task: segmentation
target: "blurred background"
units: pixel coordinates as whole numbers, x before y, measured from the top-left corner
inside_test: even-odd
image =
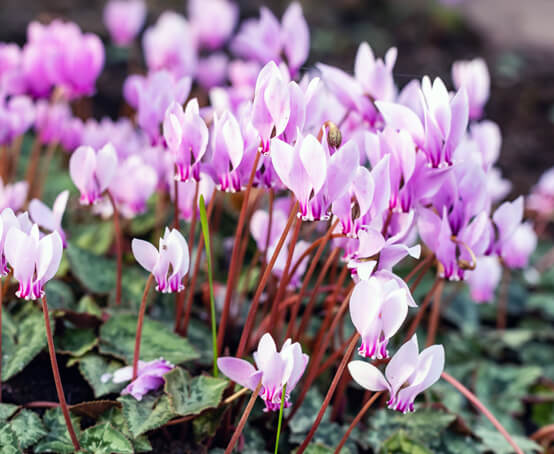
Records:
[[[391,45],[399,48],[395,77],[400,88],[414,77],[420,78],[425,74],[442,77],[451,87],[450,70],[453,61],[481,56],[487,61],[492,79],[491,98],[486,109],[486,116],[499,124],[503,134],[503,146],[499,164],[505,177],[513,181],[513,194],[526,193],[544,170],[554,165],[554,28],[551,21],[554,16],[554,1],[547,0],[427,0],[300,0],[310,27],[312,51],[307,66],[322,60],[351,71],[359,42],[368,41],[377,55],[381,56]],[[83,30],[97,33],[108,43],[108,36],[102,21],[103,0],[0,0],[0,41],[14,41],[23,45],[28,22],[32,20],[48,21],[56,16],[77,22]],[[127,64],[117,55],[117,49],[108,46],[106,67],[98,82],[94,106],[94,116],[117,116],[121,103],[121,87],[128,70]],[[241,18],[257,16],[260,5],[266,5],[280,16],[290,2],[282,0],[240,0]],[[149,10],[147,24],[152,24],[163,10],[169,9],[186,14],[186,0],[147,0]],[[138,66],[140,50],[134,49]]]

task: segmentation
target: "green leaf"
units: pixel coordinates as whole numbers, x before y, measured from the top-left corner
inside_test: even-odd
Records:
[[[70,355],[78,357],[82,356],[86,353],[91,350],[97,345],[98,341],[93,329],[83,329],[66,327],[63,336],[56,339],[56,350],[62,353],[70,354]]]
[[[16,332],[9,330],[3,331],[2,339],[3,341],[2,350],[2,380],[6,381],[19,372],[41,351],[46,347],[46,336],[44,324],[44,319],[41,311],[30,303],[27,303],[19,313],[26,312],[20,321],[16,316]],[[52,330],[55,326],[52,322]]]
[[[16,412],[19,407],[17,405],[5,403],[0,403],[0,422],[5,421],[9,418]]]
[[[210,242],[210,233],[209,231],[205,203],[203,195],[200,195],[199,206],[201,226],[205,245],[208,271],[208,278],[210,297],[210,305],[211,327],[212,338],[213,360],[213,374],[216,378],[218,375],[217,358],[218,354],[217,349],[217,339],[216,316],[213,283],[213,277]]]
[[[121,408],[112,408],[101,415],[98,420],[98,423],[105,422],[109,422],[114,428],[122,433],[131,440],[135,452],[149,452],[153,449],[146,435],[142,435],[135,437],[131,434]]]
[[[43,422],[46,430],[46,434],[38,443],[34,448],[34,452],[38,453],[49,452],[64,454],[69,454],[74,453],[74,448],[69,435],[62,412],[60,408],[54,408],[46,411],[43,417]],[[80,437],[80,418],[76,417],[72,415],[71,418],[76,435],[79,440]]]
[[[80,442],[83,448],[88,452],[95,454],[109,454],[113,453],[124,454],[133,454],[134,450],[131,443],[122,433],[117,430],[109,423],[105,422],[89,428],[83,432]]]
[[[549,318],[554,320],[554,306],[552,303],[554,300],[554,293],[534,293],[528,298],[527,303],[527,307],[532,310],[537,310]]]
[[[75,300],[72,289],[65,282],[58,280],[51,280],[46,284],[45,289],[49,310],[58,309],[70,309],[74,304]]]
[[[71,243],[82,249],[97,255],[101,255],[106,253],[112,244],[114,235],[113,222],[111,221],[95,222],[83,224],[75,226],[68,232],[71,239]]]
[[[168,397],[164,395],[160,398],[150,395],[144,396],[142,400],[140,401],[129,395],[118,397],[118,401],[122,403],[122,411],[128,427],[133,437],[137,437],[149,431],[160,427],[174,417],[175,415],[170,405]]]
[[[77,312],[85,313],[101,318],[102,314],[102,310],[95,301],[91,295],[84,295],[79,301],[77,305]]]
[[[78,359],[79,369],[81,373],[93,390],[95,398],[103,396],[110,393],[119,393],[125,385],[121,383],[114,383],[110,380],[102,380],[102,375],[112,373],[123,366],[121,362],[113,360],[109,360],[99,355],[92,353],[90,353]]]
[[[496,454],[511,454],[515,452],[514,450],[500,433],[494,429],[490,429],[479,425],[475,432],[478,437],[480,437],[484,445],[490,450]],[[530,454],[534,452],[542,452],[542,448],[533,441],[525,437],[514,435],[510,433],[514,441],[526,454]]]
[[[475,386],[475,393],[484,405],[490,409],[510,434],[522,432],[522,428],[512,415],[523,412],[522,398],[529,394],[529,389],[542,374],[542,368],[534,366],[515,366],[507,364],[498,365],[494,363],[486,363],[478,369]],[[485,418],[481,417],[481,421],[485,422]]]
[[[161,323],[145,318],[143,328],[141,343],[141,360],[150,361],[161,357],[174,364],[178,364],[198,358],[198,354],[186,339],[174,334]],[[115,314],[100,329],[100,351],[123,359],[131,364],[133,357],[136,332],[137,316],[130,314]]]
[[[192,422],[193,428],[194,438],[196,441],[200,441],[206,438],[215,436],[217,429],[219,429],[225,409],[223,406],[219,408],[211,411],[207,411],[194,418]]]
[[[19,442],[19,445],[23,450],[33,445],[46,435],[46,431],[40,418],[37,414],[29,410],[23,409],[10,421],[10,427],[15,434]]]
[[[290,422],[289,427],[293,434],[303,434],[308,432],[312,426],[323,403],[323,397],[316,387],[311,387],[307,393],[304,401]],[[329,420],[330,411],[326,410],[322,420],[324,422]],[[289,410],[285,410],[285,415],[291,411]]]
[[[200,376],[192,378],[187,372],[180,368],[176,368],[164,375],[166,381],[165,390],[168,393],[171,404],[175,412],[181,416],[196,415],[207,409],[215,408],[220,404],[223,393],[229,382],[225,379],[206,376]]]
[[[72,273],[82,284],[88,291],[98,294],[107,294],[115,289],[116,269],[116,265],[114,261],[105,258],[94,254],[84,249],[80,248],[70,241],[66,250],[66,255],[70,263]]]
[[[0,423],[0,454],[21,454],[22,452],[19,447],[16,434],[14,433],[9,424],[5,423]]]
[[[417,442],[408,438],[404,432],[401,430],[392,435],[389,439],[385,441],[381,450],[382,454],[432,454],[431,451]]]

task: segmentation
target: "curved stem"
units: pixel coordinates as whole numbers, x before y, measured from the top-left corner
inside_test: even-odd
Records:
[[[46,295],[42,296],[42,308],[44,317],[46,334],[51,366],[54,378],[58,398],[65,421],[75,451],[80,451],[80,446],[72,424],[61,381],[54,345],[49,316]]]
[[[134,351],[133,362],[133,371],[132,380],[135,380],[137,378],[138,368],[138,364],[140,353],[140,347],[142,331],[148,293],[153,282],[154,276],[150,274],[146,282],[144,290],[138,317]]]
[[[236,429],[224,453],[225,454],[231,454],[232,451],[240,436],[253,407],[262,385],[261,380],[253,392]]]
[[[334,454],[339,454],[344,445],[348,439],[350,435],[353,430],[363,417],[375,401],[383,392],[377,392],[372,395],[358,413],[347,430],[334,452]]]
[[[117,262],[116,287],[116,304],[120,305],[121,301],[121,297],[122,289],[121,291],[122,279],[122,233],[120,224],[119,213],[117,208],[116,203],[112,195],[109,191],[106,191],[108,197],[112,206],[113,210],[113,220],[115,235]]]
[[[285,228],[283,231],[270,260],[264,271],[264,273],[260,281],[250,307],[245,324],[242,331],[236,356],[240,358],[243,354],[248,343],[248,339],[250,335],[261,296],[265,288],[268,279],[290,229],[295,218],[298,207],[298,202],[296,202],[292,208]]]
[[[4,279],[0,278],[0,402],[2,402],[2,327],[3,297],[3,280]]]
[[[225,336],[227,320],[229,315],[230,307],[235,279],[235,277],[238,271],[236,262],[239,258],[239,251],[241,242],[242,232],[244,227],[250,194],[261,153],[258,149],[251,171],[243,200],[235,234],[231,259],[226,287],[225,298],[219,326],[217,344],[219,354],[221,351]]]
[[[419,308],[417,313],[412,322],[408,331],[408,333],[405,338],[405,341],[411,338],[417,329],[425,311],[430,302],[432,297],[437,289],[441,280],[439,277],[437,277],[431,289],[425,297],[423,302]]]
[[[300,325],[296,334],[297,339],[303,332],[306,331],[309,320],[313,311],[317,294],[320,286],[327,275],[328,270],[335,261],[336,258],[340,251],[339,246],[332,251],[324,265],[321,271],[315,284],[309,301],[306,307],[303,315],[301,321]]]
[[[441,375],[442,378],[449,383],[468,399],[476,408],[484,414],[495,427],[504,437],[517,454],[524,454],[523,452],[496,418],[484,405],[477,397],[456,379],[444,371]]]
[[[271,307],[271,325],[276,336],[276,326],[277,308],[285,293],[286,288],[291,275],[289,273],[290,270],[294,252],[299,234],[302,222],[301,218],[297,218],[295,226],[289,245],[289,249],[284,269],[280,281],[279,286]]]
[[[296,452],[296,454],[303,454],[309,443],[313,437],[320,423],[333,395],[338,383],[355,348],[360,336],[356,333],[353,337],[348,348],[339,366],[331,384],[327,392],[326,396],[317,416],[308,434]]]
[[[427,267],[428,263],[432,261],[434,257],[433,253],[427,257],[413,268],[404,279],[406,283],[414,277],[421,269],[425,267],[427,270]]]
[[[309,284],[311,278],[316,268],[320,258],[324,250],[332,235],[332,233],[339,221],[338,218],[331,226],[322,238],[318,248],[303,279],[303,282],[299,293],[299,297],[296,303],[291,310],[291,314],[285,338],[288,338],[292,336],[301,302]],[[299,266],[301,262],[298,260],[297,265]]]
[[[434,294],[434,303],[432,307],[427,335],[426,346],[428,347],[433,344],[435,339],[438,326],[439,325],[441,300],[442,293],[444,286],[444,280],[441,279],[438,285]]]

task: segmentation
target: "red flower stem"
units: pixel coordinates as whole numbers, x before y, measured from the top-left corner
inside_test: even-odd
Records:
[[[1,147],[0,145],[0,177],[5,184],[7,184],[8,162],[9,157],[8,152],[8,150],[6,145],[2,145]]]
[[[6,183],[15,179],[17,175],[17,169],[23,141],[23,135],[18,136],[12,143],[11,147],[12,157],[11,162],[10,171],[5,182]]]
[[[313,312],[318,291],[329,270],[329,269],[334,262],[340,251],[340,247],[336,247],[331,253],[327,259],[320,273],[316,282],[309,301],[305,309],[300,325],[296,334],[296,338],[299,338],[301,334],[305,332],[307,328],[308,323]]]
[[[421,269],[425,267],[427,270],[427,266],[430,261],[434,258],[434,255],[430,255],[416,265],[409,273],[404,279],[404,280],[407,284]]]
[[[146,282],[141,303],[138,317],[136,333],[134,353],[133,360],[133,371],[132,380],[135,380],[137,378],[139,357],[140,357],[140,348],[142,331],[147,300],[148,293],[153,282],[154,277],[153,274],[150,274]]]
[[[444,286],[444,280],[441,279],[434,293],[434,303],[431,309],[431,311],[428,328],[426,344],[426,348],[433,344],[435,339],[440,319],[441,298]]]
[[[23,405],[23,407],[28,408],[56,408],[60,406],[61,405],[57,402],[43,401],[33,401]]]
[[[2,322],[3,302],[3,280],[4,279],[0,278],[0,404],[2,401]]]
[[[269,212],[268,221],[268,228],[267,228],[265,244],[263,255],[263,264],[262,269],[266,267],[267,261],[267,253],[269,248],[269,244],[271,233],[273,218],[274,206],[274,202],[275,194],[272,188],[270,188],[269,191],[268,214]]]
[[[116,252],[117,257],[116,292],[116,305],[120,305],[121,301],[122,289],[122,253],[123,255],[122,246],[123,237],[120,223],[119,212],[117,208],[116,203],[110,191],[106,191],[108,197],[111,203],[113,210],[113,221],[115,234]]]
[[[240,436],[250,414],[257,398],[262,385],[261,380],[253,392],[244,411],[232,437],[224,453],[225,454],[231,454]]]
[[[308,434],[296,452],[296,454],[303,454],[314,435],[333,396],[334,392],[350,358],[356,346],[360,336],[357,332],[353,337],[347,350],[338,368],[331,384],[328,390],[323,403],[313,424]]]
[[[178,230],[179,228],[179,179],[178,181],[176,177],[174,180],[174,198],[173,203],[174,207],[173,224],[173,228]],[[175,173],[177,176],[177,167],[175,164]]]
[[[433,263],[433,260],[429,260],[423,268],[420,273],[410,287],[410,293],[413,293],[419,285],[429,269],[430,269]]]
[[[423,302],[419,308],[417,313],[412,322],[405,338],[405,342],[411,338],[416,331],[427,307],[431,301],[433,295],[437,289],[441,280],[439,277],[437,277],[431,289],[425,297]]]
[[[200,182],[196,181],[195,188],[195,193],[193,201],[192,216],[190,226],[190,230],[188,240],[188,246],[189,254],[191,254],[193,245],[197,220],[198,199],[199,187],[199,183]],[[183,279],[183,284],[185,289],[177,294],[176,303],[176,311],[175,316],[174,331],[177,332],[179,328],[182,318],[185,302],[185,296],[186,288],[188,284],[189,273]]]
[[[42,308],[44,317],[46,334],[51,366],[54,378],[58,398],[69,434],[75,451],[80,451],[80,446],[71,421],[68,407],[65,398],[60,376],[58,366],[50,323],[46,294],[42,298]]]
[[[200,267],[200,263],[204,246],[204,240],[203,235],[200,235],[195,261],[193,273],[187,291],[187,299],[184,318],[181,322],[181,332],[186,335],[188,328],[196,283]],[[207,208],[207,215],[208,221],[210,221],[215,204],[216,194],[215,188],[214,190]]]
[[[26,171],[25,179],[28,185],[28,199],[31,197],[33,184],[34,184],[40,158],[41,150],[42,146],[38,136],[36,136],[32,146]]]
[[[339,414],[343,408],[344,396],[348,384],[350,380],[350,375],[347,371],[347,373],[343,374],[339,381],[335,395],[333,400],[330,418],[331,421],[337,421]]]
[[[348,428],[334,452],[334,454],[339,454],[349,437],[351,433],[356,426],[361,420],[365,414],[369,409],[372,405],[383,392],[377,392],[372,395],[358,413]]]
[[[342,354],[345,349],[350,341],[350,339],[348,339],[342,343],[325,361],[319,368],[317,371],[316,376],[319,376],[324,373],[327,369],[333,365]]]
[[[47,178],[52,160],[55,152],[57,148],[58,144],[57,142],[53,142],[48,145],[42,167],[42,171],[35,188],[34,194],[39,200],[42,196],[44,185]]]
[[[285,265],[276,294],[273,300],[271,307],[270,317],[272,330],[275,338],[278,338],[276,329],[278,312],[277,309],[280,301],[282,300],[285,293],[288,282],[290,278],[289,271],[290,271],[295,247],[297,242],[302,222],[301,218],[297,217],[294,230],[290,240],[288,253]],[[301,298],[301,295],[298,300],[298,302]]]
[[[509,288],[511,279],[511,275],[510,270],[504,266],[502,279],[500,288],[498,301],[497,312],[496,326],[498,330],[503,330],[506,328],[507,314],[507,309],[509,294]]]
[[[251,333],[257,310],[259,305],[259,301],[264,290],[272,269],[283,246],[288,233],[296,217],[298,206],[298,202],[296,202],[292,208],[285,228],[283,231],[269,262],[265,269],[254,296],[249,310],[245,324],[242,331],[236,356],[240,358],[244,353],[245,348],[248,344],[248,339]]]
[[[317,372],[318,366],[333,336],[335,330],[343,315],[348,307],[350,297],[354,287],[352,286],[343,301],[329,329],[325,331],[326,336],[321,343],[316,344],[312,359],[309,364],[309,368],[306,380],[305,380],[300,394],[296,401],[294,406],[287,418],[287,422],[291,420],[296,412],[300,407],[305,398],[310,386],[317,377]],[[357,339],[358,335],[354,334],[351,339]]]
[[[227,321],[229,314],[231,301],[235,282],[235,278],[238,272],[237,263],[243,230],[245,223],[249,199],[256,171],[261,155],[260,149],[258,150],[252,167],[247,186],[245,191],[238,222],[235,234],[231,259],[226,287],[225,297],[220,322],[218,328],[218,340],[217,338],[218,353],[221,354],[222,349],[225,336]]]
[[[524,454],[523,452],[500,423],[495,417],[476,396],[457,380],[446,372],[441,373],[442,378],[449,383],[468,399],[480,412],[482,412],[502,435],[511,446],[517,454]]]
[[[299,298],[296,303],[292,308],[289,323],[287,329],[285,338],[291,337],[296,324],[296,320],[302,300],[306,291],[312,276],[317,266],[323,252],[332,235],[332,233],[339,221],[338,218],[331,226],[323,237],[315,254],[311,261],[310,265],[303,279],[303,282],[299,294]],[[293,270],[292,273],[296,272],[296,267],[302,262],[298,261]]]

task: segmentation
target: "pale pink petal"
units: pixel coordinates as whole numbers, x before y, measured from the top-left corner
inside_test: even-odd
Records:
[[[348,366],[349,371],[352,377],[359,385],[368,390],[373,391],[381,391],[389,389],[389,386],[383,374],[374,366],[365,362],[357,360],[349,363]]]
[[[133,239],[131,245],[133,254],[138,263],[144,268],[148,271],[152,272],[158,260],[159,254],[156,248],[150,243],[146,241],[138,239]]]

